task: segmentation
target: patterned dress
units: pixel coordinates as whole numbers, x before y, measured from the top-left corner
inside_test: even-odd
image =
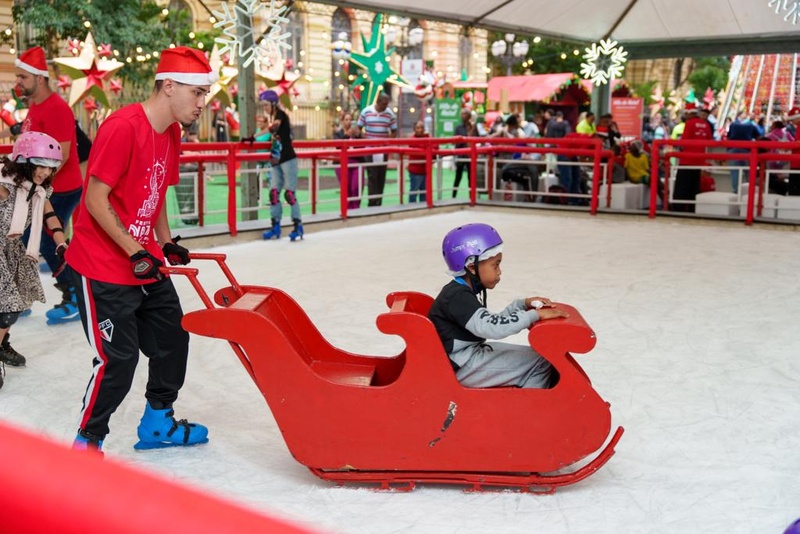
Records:
[[[0,183],[0,187],[4,187],[9,190],[10,194],[4,201],[0,201],[0,313],[19,312],[29,309],[33,301],[45,302],[45,297],[38,270],[38,263],[26,257],[26,248],[20,237],[8,238],[16,195],[21,189],[12,187],[10,184]],[[26,224],[26,229],[31,223],[31,211],[29,207]],[[48,189],[48,198],[52,191]]]

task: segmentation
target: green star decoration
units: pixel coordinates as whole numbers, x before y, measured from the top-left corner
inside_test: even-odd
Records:
[[[386,83],[410,87],[409,82],[393,69],[389,61],[392,54],[395,50],[394,46],[386,50],[384,34],[381,30],[382,14],[378,14],[373,23],[371,36],[368,42],[362,33],[362,43],[364,47],[365,53],[351,52],[350,62],[362,70],[361,74],[352,82],[352,87],[364,86],[365,90],[361,90],[361,103],[362,109],[376,101],[378,95],[383,92]]]

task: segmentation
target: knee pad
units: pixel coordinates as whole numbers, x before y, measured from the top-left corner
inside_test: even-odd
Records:
[[[279,191],[275,188],[270,189],[270,194],[269,196],[271,205],[275,205],[280,203]]]
[[[296,197],[294,191],[290,190],[286,189],[288,190],[285,190],[284,195],[285,199],[289,205],[295,205],[297,202]]]
[[[8,328],[14,324],[17,320],[21,312],[5,312],[0,314],[0,328]]]

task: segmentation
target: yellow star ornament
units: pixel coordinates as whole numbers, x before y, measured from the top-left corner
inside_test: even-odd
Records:
[[[125,64],[116,60],[100,56],[91,33],[88,33],[80,54],[76,57],[70,57],[54,58],[54,62],[60,65],[73,80],[70,92],[69,105],[71,106],[90,95],[105,106],[110,107],[105,91],[106,85],[118,70],[122,68]]]
[[[209,60],[212,71],[219,74],[218,80],[212,84],[205,100],[206,105],[216,98],[220,100],[223,105],[227,106],[231,104],[229,86],[238,77],[238,68],[228,65],[223,61],[217,45],[214,44]]]

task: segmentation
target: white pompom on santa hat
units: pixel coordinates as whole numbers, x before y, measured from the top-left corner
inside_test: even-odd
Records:
[[[45,53],[41,47],[37,46],[29,49],[22,53],[19,58],[15,60],[15,66],[32,74],[44,76],[49,78],[49,74],[46,62]]]
[[[155,80],[171,79],[177,82],[188,85],[210,85],[218,80],[218,73],[213,71],[203,52],[193,48],[182,46],[163,50],[156,71]]]

